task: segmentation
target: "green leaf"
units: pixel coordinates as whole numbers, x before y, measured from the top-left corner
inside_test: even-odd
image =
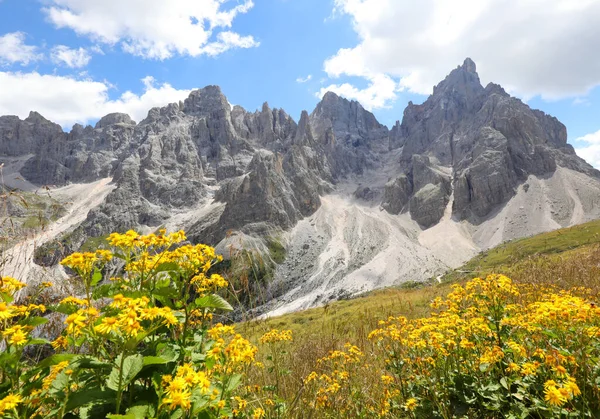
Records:
[[[132,382],[143,367],[143,357],[140,353],[126,357],[123,363],[122,371],[118,370],[122,359],[122,355],[118,356],[115,362],[115,366],[112,370],[107,380],[107,386],[111,389],[117,391],[124,388]]]
[[[49,391],[51,394],[62,393],[65,388],[67,387],[69,379],[69,376],[65,373],[64,369],[62,372],[60,372],[52,382]]]
[[[111,367],[111,364],[101,361],[95,357],[89,356],[83,356],[73,361],[72,361],[71,365],[76,368],[91,369],[101,369],[105,368],[107,369]]]
[[[143,365],[144,367],[150,365],[162,365],[167,363],[171,361],[158,356],[146,356],[144,357],[143,358]]]
[[[195,303],[198,308],[209,308],[220,309],[226,311],[232,311],[233,307],[224,299],[220,296],[215,294],[210,294],[212,295],[207,295],[202,297],[195,300]]]
[[[62,314],[69,315],[74,313],[78,310],[78,306],[74,304],[59,304],[57,305],[53,305],[49,307],[51,312],[52,311],[57,312]]]
[[[69,395],[68,401],[66,405],[65,411],[68,412],[89,404],[105,404],[114,403],[115,397],[116,395],[114,391],[110,390],[103,390],[96,388],[89,389],[90,388],[84,388]]]
[[[24,325],[32,326],[33,327],[45,324],[49,321],[47,318],[38,316],[32,316],[34,317],[29,317],[20,322]]]
[[[31,339],[28,343],[30,345],[39,345],[48,344],[52,343],[49,340],[41,338],[33,338],[35,339]]]
[[[2,300],[3,301],[8,304],[12,303],[14,300],[14,298],[9,294],[4,292],[0,292],[0,297]]]
[[[45,368],[49,366],[55,365],[61,362],[68,361],[70,361],[77,357],[75,354],[57,354],[49,357],[38,363],[36,369],[40,369]]]
[[[156,416],[156,410],[154,405],[150,404],[141,404],[130,407],[126,412],[128,415],[132,415],[137,419],[143,419]]]
[[[177,271],[179,269],[179,265],[177,263],[171,262],[166,262],[161,264],[154,270],[156,273],[161,272]]]
[[[94,288],[92,295],[94,299],[99,299],[112,296],[115,292],[116,286],[116,284],[111,282],[112,283],[103,284],[99,286]]]
[[[93,286],[97,285],[101,280],[102,280],[103,276],[100,270],[96,268],[93,275],[92,274],[92,279],[90,285]]]
[[[153,295],[156,296],[166,298],[177,298],[178,294],[176,290],[170,287],[161,287],[154,290]]]
[[[235,374],[237,375],[233,375],[227,384],[227,386],[225,390],[226,393],[230,392],[234,390],[238,387],[241,382],[242,378],[242,374]]]
[[[500,380],[500,384],[507,390],[509,389],[508,384],[506,378],[507,377],[502,377]]]
[[[170,362],[174,361],[178,359],[181,351],[181,346],[170,343],[159,344],[157,348],[158,355],[162,358]]]

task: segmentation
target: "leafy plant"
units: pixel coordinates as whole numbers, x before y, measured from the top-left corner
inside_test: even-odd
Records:
[[[244,402],[245,409],[239,409],[240,402],[233,398],[244,372],[253,362],[257,348],[236,332],[233,326],[211,325],[213,312],[232,310],[228,302],[215,293],[228,284],[220,275],[206,273],[221,259],[210,246],[180,244],[186,240],[184,232],[168,234],[164,231],[144,236],[130,231],[124,234],[113,233],[106,239],[111,248],[69,255],[60,263],[74,271],[86,290],[82,298],[68,297],[53,307],[14,304],[14,294],[26,284],[5,276],[0,284],[0,324],[5,350],[0,356],[0,411],[4,417],[23,418],[51,417],[168,418],[218,418],[235,416],[241,418],[251,414],[260,418],[263,413]],[[51,344],[56,353],[40,362],[24,358],[25,348],[50,342],[34,337],[33,329],[48,320],[40,315],[48,311],[64,316],[64,331]],[[125,265],[123,275],[102,284],[104,266],[115,259]]]

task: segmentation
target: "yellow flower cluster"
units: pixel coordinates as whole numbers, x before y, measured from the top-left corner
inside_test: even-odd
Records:
[[[191,281],[195,286],[197,291],[201,294],[209,292],[213,292],[220,288],[225,288],[228,286],[228,282],[221,276],[217,274],[213,274],[207,277],[204,273],[194,276]]]
[[[278,342],[293,341],[292,334],[292,330],[283,330],[279,331],[278,329],[273,329],[261,336],[260,341],[261,344]]]
[[[562,405],[572,398],[581,394],[581,392],[574,378],[569,377],[560,384],[553,380],[549,380],[544,383],[544,390],[545,399],[550,405],[560,406]]]
[[[74,270],[82,277],[89,276],[94,270],[96,268],[109,261],[113,258],[112,252],[108,250],[98,250],[95,252],[82,252],[84,253],[76,252],[66,257],[61,261],[61,265],[66,266]]]
[[[139,235],[136,231],[130,230],[123,234],[117,233],[110,234],[107,240],[110,245],[114,247],[118,247],[123,249],[142,248],[156,247],[163,248],[167,248],[175,244],[180,243],[186,240],[185,232],[181,231],[168,234],[165,229],[160,229],[159,234]]]
[[[12,296],[15,292],[25,287],[27,285],[11,277],[7,276],[5,277],[0,277],[0,292],[7,294]]]
[[[207,358],[218,361],[214,368],[216,371],[229,374],[242,370],[254,361],[258,348],[253,345],[239,334],[236,333],[234,326],[223,325],[219,323],[212,328],[208,330],[209,337],[215,341],[212,346],[207,352]]]
[[[337,407],[343,410],[344,401],[346,394],[337,395],[341,389],[349,385],[351,376],[356,367],[361,367],[364,356],[362,351],[355,346],[348,343],[344,346],[344,350],[336,350],[332,351],[326,356],[317,360],[317,367],[323,372],[312,371],[304,380],[305,385],[316,384],[316,389],[314,399],[310,404],[317,409],[325,409]]]
[[[202,371],[196,371],[190,363],[178,366],[175,377],[168,375],[162,376],[162,382],[164,393],[162,404],[167,406],[171,410],[179,408],[186,410],[190,409],[191,405],[192,394],[197,391],[201,394],[206,394],[210,392],[211,383],[209,375]]]
[[[442,395],[450,399],[450,390],[439,377],[451,374],[473,377],[484,382],[497,374],[497,380],[504,376],[505,383],[524,381],[529,392],[545,383],[543,394],[531,395],[553,406],[561,406],[581,394],[575,376],[582,371],[575,356],[587,347],[599,347],[598,334],[600,322],[600,309],[584,298],[565,291],[556,292],[552,289],[540,290],[517,285],[503,275],[491,275],[484,279],[476,278],[464,285],[454,284],[446,299],[436,298],[431,305],[435,312],[429,317],[411,320],[401,317],[381,321],[378,328],[370,333],[369,338],[379,344],[388,355],[387,363],[395,374],[400,388],[413,388],[413,393],[405,395],[404,406],[409,411],[409,397],[428,399]],[[427,386],[415,387],[416,382],[428,382]]]

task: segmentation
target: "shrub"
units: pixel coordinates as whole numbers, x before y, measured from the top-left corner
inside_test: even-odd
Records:
[[[180,245],[186,239],[183,232],[141,236],[131,230],[124,234],[112,233],[107,240],[111,249],[71,254],[60,263],[74,271],[85,289],[85,296],[66,298],[54,307],[31,304],[16,304],[14,298],[17,291],[25,285],[13,278],[4,277],[0,285],[0,329],[5,350],[0,356],[0,411],[2,417],[35,418],[45,417],[180,418],[263,417],[264,411],[235,395],[244,373],[253,362],[257,348],[236,332],[233,326],[211,325],[212,314],[218,310],[231,310],[231,306],[214,292],[228,284],[220,275],[207,275],[208,270],[221,259],[211,247],[203,245]],[[48,320],[40,315],[48,311],[64,316],[64,331],[52,342],[35,337],[34,329]],[[110,283],[101,285],[103,267],[117,258],[123,265],[123,275],[110,279]],[[25,356],[34,345],[51,344],[56,353],[40,362]]]

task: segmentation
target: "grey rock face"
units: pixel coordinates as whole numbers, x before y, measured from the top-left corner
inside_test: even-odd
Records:
[[[428,199],[427,210],[439,205],[423,225],[429,225],[444,211],[445,205],[454,188],[453,213],[460,218],[477,222],[490,214],[494,208],[508,201],[514,194],[517,186],[526,180],[529,175],[543,176],[555,172],[557,164],[597,177],[598,172],[577,156],[567,142],[566,128],[556,119],[536,110],[531,109],[519,100],[510,96],[499,86],[491,83],[485,88],[481,85],[473,61],[467,58],[464,63],[449,74],[446,79],[436,86],[432,95],[421,105],[408,104],[401,125],[394,127],[390,136],[390,147],[402,147],[400,162],[406,173],[412,174],[415,195],[426,184],[443,185],[435,194],[436,199]],[[435,165],[452,170],[453,189],[443,182],[432,180],[432,169]],[[422,164],[421,160],[415,160],[414,155],[428,156],[434,163]],[[421,210],[412,210],[414,206],[425,202],[422,197],[411,203],[411,214],[421,213]],[[445,199],[439,199],[441,194],[447,194]],[[431,169],[422,171],[423,166]]]
[[[388,129],[377,121],[373,114],[367,111],[357,101],[349,101],[338,96],[334,93],[328,91],[310,116],[310,124],[314,131],[314,136],[322,146],[328,158],[332,173],[336,178],[350,173],[362,173],[365,169],[373,167],[379,158],[377,151],[387,148],[389,143],[389,134]]]
[[[413,191],[413,187],[411,181],[406,175],[402,174],[395,179],[388,182],[385,186],[382,203],[382,207],[392,214],[398,214],[403,211],[403,210],[409,201]]]
[[[511,97],[498,85],[482,86],[472,60],[468,59],[434,88],[433,94],[420,106],[409,102],[402,119],[389,130],[358,103],[328,92],[311,114],[303,112],[297,124],[284,110],[270,108],[266,102],[256,113],[231,105],[216,85],[194,91],[182,102],[151,109],[146,118],[137,124],[126,114],[108,114],[92,126],[75,125],[69,134],[34,111],[23,121],[13,116],[0,117],[0,156],[32,156],[21,169],[21,174],[32,183],[61,185],[112,177],[115,188],[101,205],[90,211],[85,221],[70,234],[69,245],[74,249],[89,237],[138,227],[158,228],[176,212],[192,211],[214,200],[219,210],[188,221],[191,239],[216,244],[232,229],[259,236],[268,234],[273,229],[288,229],[320,207],[322,195],[331,190],[338,180],[381,169],[388,156],[399,156],[393,173],[385,171],[386,186],[361,185],[354,194],[357,199],[381,203],[382,208],[393,214],[407,212],[424,229],[440,222],[450,202],[454,216],[477,223],[509,200],[529,175],[545,176],[563,166],[597,178],[599,173],[578,157],[567,143],[566,129],[559,121]]]

